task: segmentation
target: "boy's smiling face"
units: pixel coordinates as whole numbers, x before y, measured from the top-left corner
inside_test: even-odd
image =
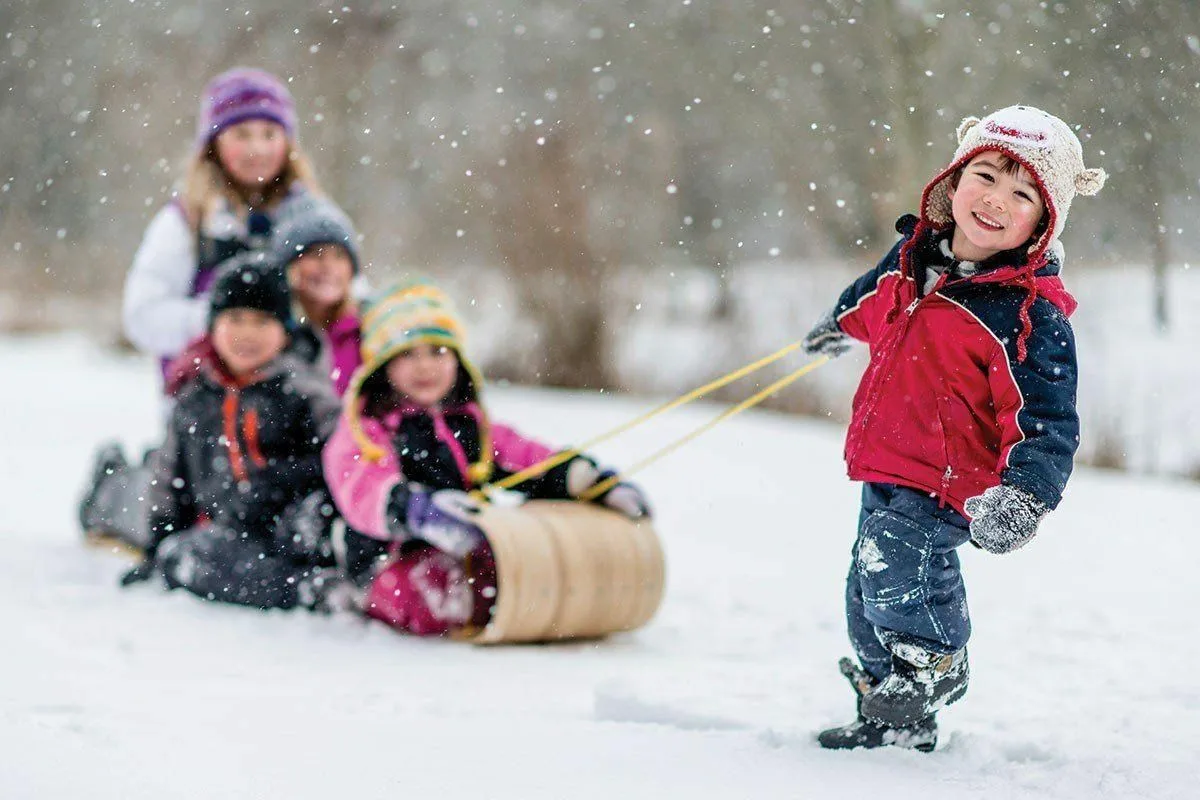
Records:
[[[1031,239],[1045,211],[1045,204],[1030,173],[998,151],[985,151],[975,156],[964,168],[956,186],[949,188],[955,227],[950,248],[958,259],[980,261],[1000,252],[1021,246]]]
[[[282,323],[272,315],[256,309],[235,307],[220,312],[215,318],[212,329],[212,344],[217,354],[234,377],[243,378],[255,372],[280,354],[287,345],[288,335]]]

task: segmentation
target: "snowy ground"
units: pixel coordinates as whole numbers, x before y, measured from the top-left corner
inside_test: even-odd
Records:
[[[834,661],[847,652],[840,598],[856,512],[856,490],[841,475],[839,427],[761,413],[725,424],[643,475],[667,550],[669,581],[666,603],[648,628],[599,643],[483,649],[460,644],[407,639],[358,620],[224,608],[149,588],[118,591],[119,558],[80,546],[73,510],[93,444],[114,434],[133,446],[151,442],[159,425],[150,364],[106,354],[77,337],[0,340],[0,372],[8,388],[1,418],[0,635],[4,643],[0,703],[0,798],[373,798],[377,797],[548,798],[677,797],[1194,798],[1200,748],[1200,689],[1191,672],[1200,660],[1195,512],[1200,486],[1082,471],[1034,544],[1009,557],[963,552],[975,626],[972,688],[966,700],[944,713],[942,743],[932,756],[898,751],[827,753],[814,746],[812,731],[852,717],[852,700]],[[496,416],[562,444],[584,438],[646,406],[640,401],[506,388],[490,394]],[[601,453],[620,464],[709,417],[711,406],[679,414]]]

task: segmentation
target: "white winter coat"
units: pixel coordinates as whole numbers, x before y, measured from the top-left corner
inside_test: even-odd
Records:
[[[198,271],[197,233],[190,228],[181,205],[172,201],[157,213],[147,228],[125,281],[122,318],[125,335],[139,350],[161,357],[170,358],[181,352],[189,342],[206,331],[210,300],[206,294],[192,296],[193,284]],[[250,245],[246,222],[225,205],[204,216],[202,234],[217,239],[237,239]],[[271,215],[276,220],[309,192],[295,185]]]

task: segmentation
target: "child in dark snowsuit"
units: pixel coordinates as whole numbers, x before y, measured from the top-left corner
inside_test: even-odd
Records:
[[[870,344],[871,359],[854,399],[845,452],[850,478],[864,482],[862,508],[846,594],[849,633],[861,666],[843,658],[841,667],[858,694],[859,714],[855,723],[820,733],[819,744],[830,749],[895,745],[932,751],[937,739],[935,712],[964,695],[969,677],[965,648],[971,628],[956,548],[969,540],[991,553],[1007,553],[1029,542],[1046,511],[1056,507],[1069,477],[1078,440],[1075,346],[1068,318],[1076,306],[1060,280],[1059,238],[1075,193],[1096,194],[1107,177],[1101,169],[1085,169],[1080,142],[1065,122],[1036,108],[1016,106],[961,123],[954,160],[924,188],[919,217],[905,216],[897,225],[902,237],[882,261],[843,292],[835,307],[805,338],[808,352],[840,355],[849,336]]]
[[[341,419],[323,454],[326,481],[347,524],[346,568],[367,590],[366,611],[403,631],[420,635],[440,635],[466,626],[487,624],[496,590],[492,554],[480,529],[471,521],[473,503],[466,492],[542,461],[554,451],[490,420],[479,400],[482,379],[463,352],[463,328],[446,295],[431,284],[415,283],[389,289],[363,304],[362,367],[353,376]],[[610,475],[586,456],[578,456],[521,485],[521,491],[534,498],[571,499]],[[620,482],[595,500],[633,518],[648,514],[645,499],[634,486]]]
[[[127,585],[161,574],[170,588],[183,588],[206,599],[265,608],[339,608],[353,602],[348,584],[336,577],[336,569],[322,569],[317,547],[305,525],[296,525],[299,501],[322,486],[320,451],[337,418],[339,403],[327,377],[308,360],[298,356],[289,334],[292,322],[286,279],[281,271],[241,262],[219,276],[212,292],[207,348],[191,348],[195,365],[177,393],[166,441],[154,457],[146,560],[122,580]]]
[[[225,267],[246,263],[282,268],[288,277],[300,322],[291,332],[293,352],[327,371],[336,394],[342,395],[360,361],[357,307],[350,290],[351,281],[358,270],[358,252],[352,225],[338,207],[321,198],[314,197],[292,205],[277,224],[269,254],[244,253],[230,258]],[[111,540],[138,550],[146,547],[149,486],[153,476],[149,463],[129,464],[119,443],[113,442],[100,447],[94,462],[91,479],[79,508],[80,523],[87,536],[105,544]],[[200,359],[211,355],[211,339],[206,336],[195,339],[165,370],[164,391],[171,399],[194,374]],[[310,508],[324,518],[313,522],[330,525],[331,500],[311,499]]]

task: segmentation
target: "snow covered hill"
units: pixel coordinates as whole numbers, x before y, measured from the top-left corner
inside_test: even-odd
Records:
[[[756,412],[719,427],[641,477],[658,511],[670,571],[666,604],[649,628],[598,643],[492,648],[408,639],[356,620],[219,607],[149,588],[117,590],[121,559],[80,546],[73,510],[95,442],[113,435],[136,447],[153,441],[159,422],[152,365],[109,354],[76,337],[0,340],[0,372],[7,388],[0,423],[0,538],[0,635],[4,643],[0,687],[0,798],[29,798],[548,798],[677,797],[697,798],[1194,798],[1200,748],[1200,688],[1192,673],[1199,662],[1196,485],[1081,472],[1033,545],[1009,557],[963,552],[976,635],[971,644],[973,683],[966,700],[942,714],[943,738],[937,752],[827,753],[811,741],[814,730],[852,717],[853,700],[834,664],[847,651],[840,599],[857,510],[856,488],[842,477],[839,427]],[[578,441],[649,406],[647,401],[504,387],[489,392],[495,415],[555,443]],[[712,406],[680,412],[600,451],[612,463],[623,464],[712,416]]]

